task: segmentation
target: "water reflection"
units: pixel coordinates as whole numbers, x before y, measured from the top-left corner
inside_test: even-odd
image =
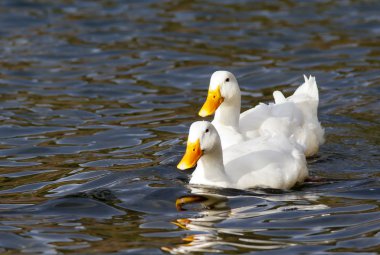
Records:
[[[184,243],[173,247],[162,247],[162,249],[173,254],[188,254],[194,252],[225,252],[237,248],[251,250],[263,250],[278,249],[297,244],[286,240],[281,240],[281,235],[276,235],[276,238],[269,238],[262,232],[271,231],[277,228],[282,229],[283,233],[301,228],[296,226],[297,224],[293,222],[294,225],[287,230],[277,226],[270,226],[266,223],[279,221],[282,218],[288,217],[291,215],[299,220],[316,217],[319,215],[321,210],[326,210],[330,207],[319,203],[319,196],[311,194],[296,194],[280,191],[276,194],[270,193],[266,193],[271,190],[259,190],[252,192],[244,192],[237,190],[218,190],[200,187],[191,187],[191,195],[182,196],[176,200],[177,209],[181,211],[187,210],[200,211],[195,217],[177,219],[172,223],[184,230],[190,231],[183,239]],[[302,213],[302,217],[296,216],[296,212]],[[309,200],[309,204],[304,203]],[[251,222],[255,222],[254,226]],[[320,211],[316,213],[313,211]]]
[[[364,204],[360,204],[360,198],[369,197],[373,198],[370,190],[362,188],[369,183],[364,181],[353,182],[351,187],[353,190],[345,190],[335,193],[332,199],[324,194],[307,193],[294,191],[274,194],[269,192],[246,192],[219,190],[196,188],[191,189],[192,194],[176,199],[180,210],[189,209],[200,212],[191,218],[180,218],[173,222],[176,226],[187,231],[182,244],[170,247],[162,247],[162,249],[173,254],[187,254],[193,252],[224,252],[236,250],[273,250],[295,252],[303,252],[311,243],[316,251],[333,250],[334,246],[338,246],[344,249],[353,249],[352,243],[346,241],[348,237],[363,248],[368,247],[361,235],[372,235],[370,229],[377,229],[379,223],[378,206],[371,205],[371,202]],[[326,192],[336,190],[337,181],[318,185],[326,185]],[[338,197],[353,198],[350,203],[346,204]],[[355,221],[351,221],[351,215],[354,211],[361,214],[355,214]],[[376,243],[370,237],[370,244]]]

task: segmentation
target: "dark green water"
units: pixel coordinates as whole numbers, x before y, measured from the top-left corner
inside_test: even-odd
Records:
[[[276,254],[348,254],[358,252],[374,254],[380,251],[380,171],[379,167],[380,121],[380,1],[136,1],[4,0],[0,4],[0,254],[30,254],[165,254],[169,253]],[[210,189],[195,189],[187,185],[190,172],[180,172],[175,167],[182,154],[189,124],[198,119],[197,113],[205,98],[210,75],[220,68],[235,72],[243,92],[243,108],[247,109],[261,102],[269,102],[273,91],[278,88],[290,95],[301,82],[303,73],[315,75],[320,88],[319,118],[326,129],[326,140],[317,157],[309,160],[310,175],[322,177],[325,181],[318,183],[310,183],[289,192],[249,191]],[[176,206],[176,199],[196,194],[203,195],[199,202]]]

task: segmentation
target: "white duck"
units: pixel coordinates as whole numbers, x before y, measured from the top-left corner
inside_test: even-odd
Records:
[[[204,121],[193,122],[190,128],[185,154],[177,167],[182,170],[197,166],[191,177],[190,184],[196,184],[209,185],[218,187],[244,189],[258,187],[281,189],[289,189],[297,183],[302,183],[308,174],[305,157],[301,149],[296,146],[285,136],[279,135],[255,138],[230,147],[222,151],[221,141],[218,132],[210,122]]]
[[[207,99],[198,114],[203,117],[216,113],[212,122],[220,134],[222,142],[222,147],[225,148],[243,141],[261,136],[281,134],[293,139],[304,148],[304,152],[306,156],[311,156],[317,153],[320,145],[324,142],[324,131],[318,120],[317,113],[317,109],[319,100],[317,85],[313,76],[308,79],[305,75],[305,82],[295,91],[293,95],[287,98],[279,91],[273,92],[275,103],[267,104],[262,103],[240,114],[241,106],[241,97],[239,85],[234,75],[227,71],[215,71],[211,77]]]

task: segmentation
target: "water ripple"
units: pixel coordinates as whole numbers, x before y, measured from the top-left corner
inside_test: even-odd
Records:
[[[120,1],[39,1],[5,0],[0,3],[1,40],[0,67],[0,252],[9,254],[30,253],[37,254],[90,253],[113,254],[215,253],[232,254],[321,254],[350,253],[376,254],[379,249],[379,121],[379,16],[380,4],[374,1],[259,1]],[[319,117],[326,130],[326,141],[317,157],[309,159],[309,170],[321,181],[308,183],[291,191],[214,189],[210,187],[196,187],[187,185],[190,172],[180,172],[175,167],[184,149],[185,137],[190,123],[198,119],[197,112],[204,100],[210,74],[217,69],[228,69],[236,74],[242,90],[242,108],[247,109],[261,102],[272,101],[272,91],[279,89],[289,96],[302,81],[302,74],[314,74],[320,87]]]

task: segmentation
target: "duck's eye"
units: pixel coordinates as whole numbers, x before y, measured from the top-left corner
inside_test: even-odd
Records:
[[[229,82],[230,79],[228,78],[226,78],[225,82]]]
[[[208,133],[209,131],[209,129],[206,129],[205,132]]]

